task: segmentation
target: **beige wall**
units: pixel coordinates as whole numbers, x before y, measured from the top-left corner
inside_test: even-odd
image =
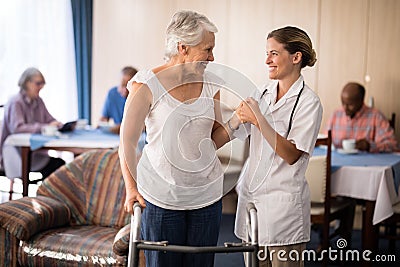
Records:
[[[323,124],[334,109],[340,105],[339,95],[342,87],[348,81],[358,81],[365,85],[367,90],[367,97],[373,96],[377,107],[387,116],[394,111],[400,116],[399,98],[400,94],[400,55],[397,48],[400,41],[400,1],[394,0],[238,0],[166,0],[162,1],[152,0],[94,0],[94,21],[92,117],[94,122],[98,119],[107,90],[118,82],[119,70],[126,65],[132,65],[140,69],[153,67],[163,63],[164,35],[165,29],[173,13],[181,9],[191,9],[207,15],[219,28],[216,38],[215,58],[218,63],[229,65],[247,76],[258,86],[268,81],[265,64],[265,36],[271,30],[281,26],[294,25],[306,30],[310,36],[317,52],[318,62],[313,68],[306,68],[303,72],[307,82],[319,95],[324,107]],[[241,88],[238,93],[244,97],[247,93],[246,88]],[[366,76],[370,77],[370,82],[365,81]],[[398,138],[400,130],[397,126]],[[396,124],[399,125],[399,117]]]
[[[366,100],[373,96],[376,108],[380,109],[389,118],[392,112],[400,114],[399,98],[400,94],[400,78],[399,74],[400,64],[400,55],[397,50],[400,39],[400,1],[394,0],[354,0],[350,1],[344,0],[321,0],[320,44],[319,57],[318,84],[317,89],[324,107],[324,121],[331,114],[334,109],[340,105],[339,95],[342,87],[349,81],[355,81],[364,85],[367,91]],[[397,117],[397,139],[400,137],[399,119]]]

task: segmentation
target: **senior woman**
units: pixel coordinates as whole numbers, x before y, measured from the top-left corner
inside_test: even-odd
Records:
[[[120,159],[127,195],[124,206],[126,211],[131,212],[133,203],[137,200],[144,208],[142,218],[142,239],[156,241],[167,240],[170,244],[196,246],[212,246],[217,244],[222,207],[221,201],[223,182],[223,173],[220,162],[216,156],[212,136],[213,131],[220,126],[217,122],[221,120],[219,101],[220,96],[219,89],[215,84],[220,82],[217,77],[205,71],[207,63],[214,60],[213,51],[217,29],[213,23],[205,16],[192,11],[181,11],[174,14],[166,32],[166,63],[152,69],[139,71],[128,83],[129,93],[125,108],[121,131]],[[214,254],[198,255],[165,252],[145,251],[146,266],[213,266]],[[147,144],[138,163],[135,151],[144,123],[147,131]]]
[[[21,157],[19,149],[12,146],[5,145],[4,143],[8,136],[17,133],[40,133],[42,128],[49,125],[60,126],[63,124],[56,120],[49,112],[39,94],[45,84],[45,80],[43,74],[37,69],[32,67],[25,70],[22,74],[19,80],[18,85],[20,89],[19,93],[11,98],[5,106],[2,131],[0,143],[1,147],[0,154],[0,161],[2,160],[7,177],[12,178],[21,177]],[[41,171],[43,179],[65,163],[62,159],[50,157],[47,152],[41,151],[32,152],[31,161],[31,171]]]

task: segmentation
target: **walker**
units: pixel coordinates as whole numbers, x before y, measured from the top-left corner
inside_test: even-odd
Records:
[[[141,210],[140,204],[136,202],[133,207],[134,212],[131,218],[130,239],[129,244],[128,267],[139,267],[139,250],[155,250],[157,251],[187,253],[232,253],[243,252],[248,253],[246,259],[246,267],[258,267],[259,263],[257,255],[259,247],[258,244],[258,234],[257,211],[253,203],[249,203],[247,207],[247,215],[246,219],[247,231],[247,238],[246,242],[240,243],[235,243],[225,242],[223,246],[209,246],[199,247],[175,245],[169,245],[167,241],[160,241],[156,242],[150,241],[140,240]]]

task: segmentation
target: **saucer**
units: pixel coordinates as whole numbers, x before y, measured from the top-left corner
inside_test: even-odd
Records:
[[[116,126],[115,125],[115,124],[109,122],[99,121],[97,126],[102,132],[107,133],[111,133],[111,129]]]
[[[341,148],[337,149],[337,152],[341,154],[357,154],[359,152],[358,149],[352,149],[348,150],[340,149]]]
[[[111,128],[114,126],[110,125],[101,125],[98,127],[102,132],[107,133],[111,133]]]

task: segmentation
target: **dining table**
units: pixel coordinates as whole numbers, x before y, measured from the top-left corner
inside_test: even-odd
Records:
[[[67,133],[58,134],[54,136],[47,136],[39,134],[21,133],[10,135],[5,141],[4,145],[13,147],[20,148],[21,162],[21,176],[23,187],[23,196],[28,196],[29,174],[31,167],[31,155],[32,151],[41,150],[48,150],[67,151],[71,152],[76,156],[89,150],[94,149],[102,149],[117,148],[119,145],[119,135],[97,129],[88,128],[86,129],[75,130],[71,132]]]
[[[348,197],[355,199],[363,205],[362,220],[362,249],[376,252],[378,248],[378,235],[379,233],[378,224],[393,215],[392,205],[400,201],[399,195],[400,175],[400,153],[370,153],[359,151],[346,151],[339,149],[333,149],[331,157],[331,191],[332,195]],[[326,147],[316,147],[314,151],[313,155],[321,155],[326,153]]]

